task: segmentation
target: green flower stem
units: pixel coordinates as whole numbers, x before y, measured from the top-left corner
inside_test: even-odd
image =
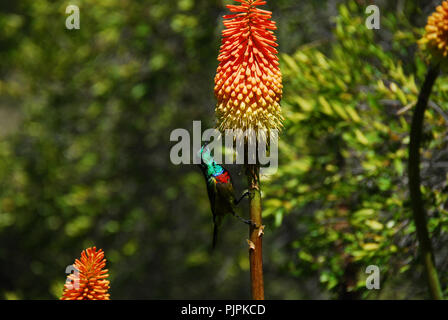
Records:
[[[443,296],[435,264],[433,250],[427,226],[427,218],[423,203],[421,191],[420,170],[420,149],[424,119],[424,115],[433,86],[439,74],[439,65],[430,67],[420,92],[413,116],[412,120],[410,137],[408,170],[410,194],[414,221],[416,227],[420,253],[426,271],[430,294],[432,298],[438,300],[443,299]]]
[[[250,225],[249,240],[250,238],[249,247],[250,274],[251,280],[251,285],[252,299],[257,300],[264,300],[263,262],[262,257],[262,236],[263,232],[262,219],[261,196],[259,178],[259,173],[260,169],[259,165],[246,165],[246,173],[248,181],[249,191],[251,195],[249,204],[250,210],[250,218],[254,225]]]

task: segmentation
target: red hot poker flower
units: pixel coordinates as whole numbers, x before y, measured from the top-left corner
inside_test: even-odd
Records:
[[[257,8],[257,6],[264,5],[267,1],[257,0],[234,0],[240,3],[239,5],[226,5],[233,14],[223,16],[225,28],[222,33],[222,43],[218,57],[219,63],[215,80],[215,95],[218,102],[216,109],[219,129],[223,132],[227,129],[240,129],[244,131],[248,129],[261,130],[280,129],[282,120],[280,102],[282,94],[282,77],[279,67],[276,38],[272,30],[276,29],[275,21],[271,21],[271,12]]]
[[[443,1],[436,9],[436,11],[430,16],[428,18],[427,24],[425,28],[425,34],[422,40],[423,44],[427,43],[427,46],[435,55],[444,59],[448,58],[448,1]]]
[[[76,259],[74,266],[75,272],[67,276],[71,283],[66,283],[61,300],[109,300],[110,296],[108,293],[109,285],[107,269],[103,269],[106,263],[106,259],[104,259],[104,253],[102,249],[97,251],[95,246],[84,250],[81,254],[81,260]]]

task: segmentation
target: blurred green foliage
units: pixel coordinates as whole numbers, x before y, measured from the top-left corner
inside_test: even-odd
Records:
[[[204,181],[194,166],[173,166],[169,159],[169,134],[175,128],[191,129],[193,119],[203,121],[203,128],[214,125],[213,80],[220,40],[221,18],[229,1],[192,0],[140,1],[118,0],[39,1],[24,0],[1,2],[0,6],[0,298],[15,299],[60,298],[66,268],[88,245],[103,248],[109,263],[112,299],[160,298],[248,298],[247,227],[229,218],[216,252],[210,255],[211,217]],[[266,297],[272,299],[374,297],[426,297],[426,289],[416,265],[416,244],[407,195],[406,159],[410,114],[426,67],[421,57],[413,57],[426,15],[435,8],[429,1],[378,1],[382,10],[382,30],[368,31],[364,27],[366,1],[309,1],[278,0],[267,3],[277,22],[283,72],[285,76],[284,111],[286,121],[281,140],[279,173],[263,181],[266,228],[264,249]],[[446,242],[447,196],[447,155],[446,122],[439,111],[447,110],[447,78],[440,78],[432,98],[434,106],[427,114],[423,171],[425,196],[443,285],[448,280]],[[381,266],[383,284],[380,293],[363,289],[364,268],[371,263]],[[65,29],[65,9],[70,3],[80,6],[81,30]],[[246,188],[239,167],[231,168],[239,190]]]
[[[395,298],[426,297],[425,284],[416,277],[416,251],[415,228],[411,217],[406,169],[411,115],[426,68],[423,55],[418,54],[414,57],[406,54],[415,50],[416,42],[421,35],[421,29],[415,28],[402,16],[382,15],[382,30],[369,30],[360,26],[364,20],[361,9],[354,1],[341,6],[335,30],[335,41],[328,45],[303,45],[292,55],[282,54],[285,89],[283,105],[285,111],[286,129],[281,141],[279,174],[268,183],[265,216],[273,216],[280,224],[285,215],[294,215],[296,228],[302,235],[293,241],[297,257],[289,265],[290,270],[299,278],[311,273],[317,273],[322,284],[342,298],[379,297]],[[426,119],[423,170],[424,196],[430,217],[429,227],[437,247],[436,251],[442,278],[447,280],[446,257],[448,206],[448,142],[447,138],[448,128],[448,78],[444,76],[438,80]],[[365,268],[370,265],[380,266],[382,279],[398,278],[411,279],[422,286],[412,292],[396,289],[377,292],[365,288]],[[386,51],[381,42],[390,38],[390,48]]]

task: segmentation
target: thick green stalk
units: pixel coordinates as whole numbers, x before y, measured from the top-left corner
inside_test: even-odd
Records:
[[[252,299],[257,300],[264,300],[263,262],[262,257],[262,236],[263,232],[262,219],[261,196],[259,178],[259,173],[260,169],[259,165],[246,165],[246,172],[250,195],[250,218],[253,223],[250,228],[249,237],[250,241],[249,244],[249,253],[250,269],[251,285]]]
[[[421,192],[420,169],[420,149],[424,119],[424,115],[433,86],[439,74],[439,66],[430,66],[420,92],[413,116],[412,120],[410,137],[408,170],[410,194],[414,221],[416,227],[420,253],[426,272],[430,294],[432,298],[438,300],[443,299],[443,296],[435,264],[433,250],[427,226],[427,216],[425,210]]]

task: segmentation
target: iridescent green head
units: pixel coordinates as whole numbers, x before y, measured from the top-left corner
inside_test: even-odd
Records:
[[[201,165],[209,166],[213,164],[215,162],[211,154],[211,152],[207,145],[203,145],[198,153],[199,158],[200,156],[201,161]]]
[[[216,162],[213,158],[211,154],[211,152],[207,145],[203,145],[198,154],[201,160],[201,162],[200,166],[206,176],[207,177],[216,176],[220,174],[224,171],[224,168],[217,163]]]

